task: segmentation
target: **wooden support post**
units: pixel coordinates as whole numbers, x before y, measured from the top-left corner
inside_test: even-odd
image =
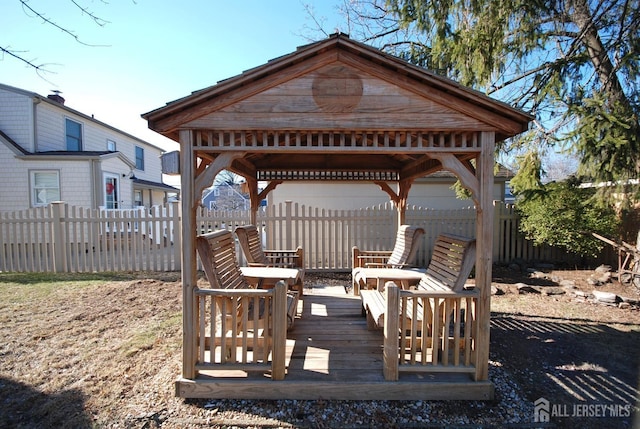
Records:
[[[245,178],[250,199],[250,223],[256,226],[257,222],[257,213],[259,206],[260,202],[258,194],[258,181],[254,178],[246,178]]]
[[[387,309],[384,321],[384,334],[383,357],[383,371],[385,380],[390,381],[397,381],[399,377],[399,365],[398,344],[399,338],[398,333],[400,290],[396,284],[388,283],[385,287]]]
[[[182,170],[181,177],[182,233],[182,255],[181,259],[183,292],[183,354],[182,377],[188,379],[194,379],[197,375],[195,368],[197,357],[197,324],[198,316],[197,312],[195,290],[197,286],[197,266],[195,241],[196,233],[196,219],[197,201],[200,197],[195,195],[194,173],[196,168],[193,150],[193,133],[188,130],[181,130],[179,139],[181,144],[180,161]]]
[[[493,195],[495,134],[491,132],[481,132],[481,144],[482,150],[477,162],[477,168],[476,172],[478,179],[480,191],[479,196],[479,204],[476,208],[477,212],[476,225],[476,286],[481,291],[478,305],[477,328],[478,326],[476,371],[475,376],[475,381],[483,381],[488,379],[488,370],[490,335],[490,316],[493,244]]]
[[[287,311],[287,284],[283,281],[279,281],[274,288],[273,305],[273,314],[272,318],[273,328],[272,368],[272,380],[282,380],[285,378],[286,350]]]

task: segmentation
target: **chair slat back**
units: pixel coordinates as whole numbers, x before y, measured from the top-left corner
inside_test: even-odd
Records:
[[[269,262],[263,250],[261,240],[256,225],[243,225],[245,226],[240,226],[235,229],[235,233],[245,256],[250,264],[269,265]]]
[[[220,230],[214,232],[198,236],[196,239],[196,246],[204,270],[207,278],[212,287],[216,289],[227,289],[250,288],[249,284],[243,276],[238,264],[235,251],[235,242],[231,232],[226,230]]]
[[[401,225],[398,230],[395,243],[394,248],[386,264],[395,268],[401,268],[411,263],[415,256],[419,247],[420,239],[424,233],[424,229],[420,227],[408,225]]]
[[[440,234],[435,243],[431,261],[425,274],[418,285],[418,289],[461,292],[465,283],[468,278],[475,263],[475,239],[448,234]]]

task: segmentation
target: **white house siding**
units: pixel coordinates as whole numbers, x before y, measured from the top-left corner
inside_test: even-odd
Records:
[[[389,202],[390,197],[375,184],[365,183],[328,182],[324,183],[305,182],[283,183],[268,195],[269,204],[277,204],[290,200],[301,205],[335,210],[340,209],[356,209],[370,207]],[[458,199],[451,187],[454,182],[430,182],[416,181],[412,186],[409,193],[408,204],[426,208],[441,209],[450,209],[465,208],[473,205],[473,201],[469,199]],[[494,188],[494,200],[500,200],[504,199],[502,183],[495,183]],[[390,186],[395,189],[394,185]]]
[[[32,127],[33,121],[33,103],[31,97],[18,93],[12,91],[8,91],[0,87],[0,129],[10,138],[28,151],[33,151],[33,131]]]
[[[15,153],[7,146],[2,142],[0,142],[0,176],[3,180],[0,184],[0,211],[8,211],[21,210],[30,207],[29,196],[29,175],[28,171],[24,168],[23,164],[15,159]]]
[[[34,170],[58,170],[60,181],[61,199],[72,205],[87,206],[87,202],[91,200],[93,190],[91,185],[92,181],[89,163],[82,161],[58,161],[54,163],[50,161],[34,161],[15,159],[15,153],[4,144],[0,144],[0,171],[2,171],[2,182],[0,188],[1,211],[8,211],[23,210],[32,207],[31,200],[31,184],[30,173]]]
[[[57,151],[62,151],[66,150],[66,145],[65,116],[62,111],[47,103],[42,102],[37,105],[36,114],[37,127],[36,142],[36,152]],[[69,115],[70,118],[82,123],[79,119]]]
[[[61,200],[66,202],[70,205],[89,207],[92,200],[93,193],[91,168],[89,163],[85,161],[59,161],[55,163],[54,169],[60,169],[61,193]],[[35,164],[39,164],[38,168],[42,168],[45,163],[41,162]]]

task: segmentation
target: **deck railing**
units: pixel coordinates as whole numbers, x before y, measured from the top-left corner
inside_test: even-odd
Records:
[[[394,285],[390,285],[385,289],[387,307],[384,330],[384,374],[386,380],[397,381],[401,372],[424,373],[462,373],[475,374],[477,361],[476,349],[477,329],[476,318],[479,294],[475,289],[461,292],[431,292],[411,290],[402,290]]]
[[[179,204],[147,208],[120,210],[92,210],[71,206],[64,203],[54,203],[49,206],[14,212],[0,212],[0,271],[63,272],[136,271],[140,270],[173,271],[181,270],[181,218]],[[351,250],[353,246],[373,250],[387,250],[393,248],[398,212],[389,204],[355,210],[329,210],[302,206],[288,202],[268,207],[258,213],[257,221],[263,244],[270,249],[295,249],[298,245],[304,249],[305,269],[310,270],[346,271],[351,269]],[[556,262],[576,262],[578,258],[561,250],[544,246],[535,246],[518,232],[519,219],[514,207],[497,202],[495,208],[493,261],[507,263],[516,258],[527,260],[544,260]],[[426,229],[416,256],[416,264],[426,266],[429,262],[434,241],[439,233],[446,232],[471,237],[475,235],[475,209],[437,210],[410,206],[406,213],[406,222]],[[201,209],[197,214],[197,234],[220,229],[232,229],[250,222],[250,212],[245,210],[219,211]]]
[[[286,285],[280,283],[271,289],[200,289],[196,291],[198,314],[198,333],[197,351],[198,360],[194,368],[198,371],[223,371],[270,372],[272,380],[282,380],[285,375],[286,334],[287,326],[287,304]]]

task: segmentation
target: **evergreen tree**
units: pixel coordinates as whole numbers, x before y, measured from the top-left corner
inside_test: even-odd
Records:
[[[386,0],[348,2],[347,25],[351,36],[486,93],[535,115],[536,119],[532,130],[498,147],[507,153],[527,153],[519,159],[529,162],[535,158],[540,159],[551,150],[561,150],[577,154],[580,160],[578,173],[595,182],[611,182],[614,186],[599,187],[599,196],[605,200],[624,187],[630,203],[640,198],[637,179],[640,175],[639,77],[640,65],[640,0]],[[521,183],[536,183],[536,176],[515,180]],[[518,174],[535,174],[531,168],[522,168]]]

